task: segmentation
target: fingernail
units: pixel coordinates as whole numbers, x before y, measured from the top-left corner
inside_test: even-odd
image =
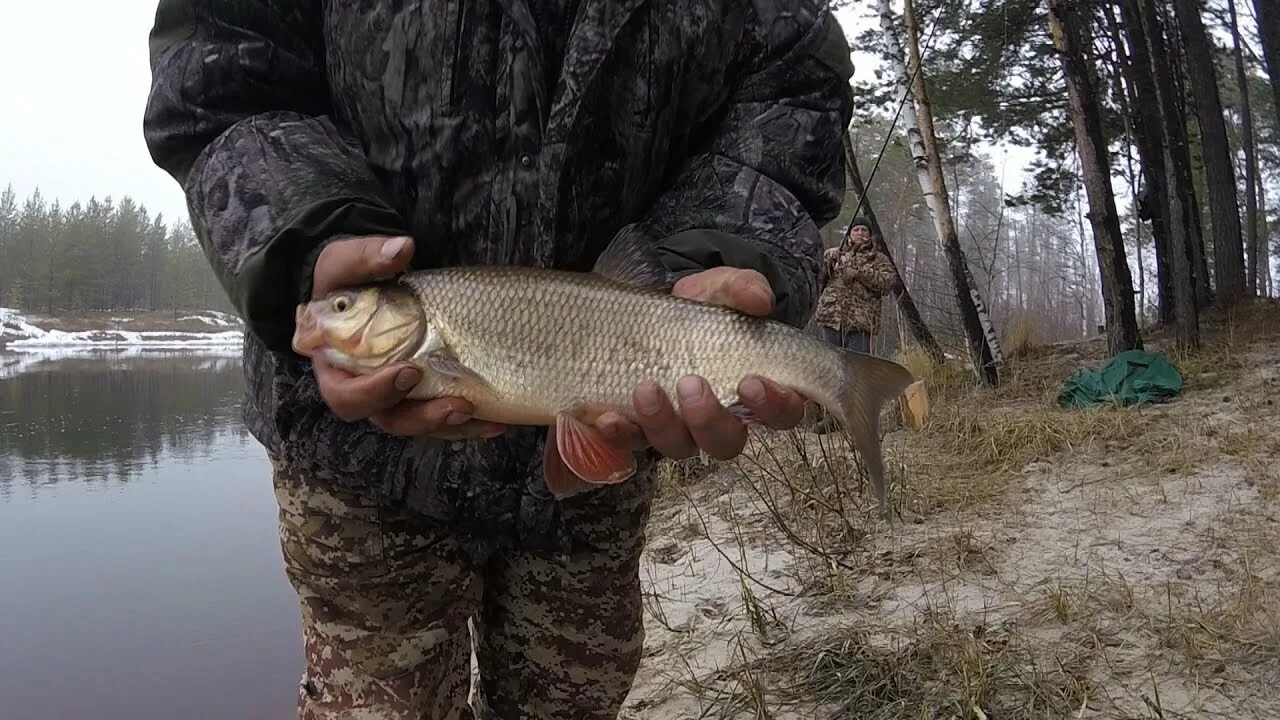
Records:
[[[636,405],[637,409],[641,414],[648,415],[654,415],[659,411],[660,405],[660,399],[656,385],[648,381],[644,381],[639,387],[636,394]]]
[[[466,414],[457,412],[452,412],[446,419],[446,424],[455,426],[463,424],[472,418]]]
[[[422,374],[417,368],[404,368],[397,373],[394,382],[396,389],[402,391],[407,391],[411,390],[420,382]]]
[[[766,390],[762,382],[758,378],[750,377],[743,380],[739,389],[739,393],[742,399],[750,403],[756,404],[764,402],[766,398]]]
[[[381,249],[380,254],[382,260],[389,263],[395,260],[408,243],[408,238],[404,237],[400,237],[391,239],[384,243]]]
[[[698,401],[702,397],[704,389],[702,381],[698,378],[694,376],[687,376],[680,379],[677,385],[677,391],[682,401],[687,403]]]

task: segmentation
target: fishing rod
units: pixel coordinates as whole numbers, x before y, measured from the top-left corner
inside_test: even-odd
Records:
[[[897,123],[908,99],[913,97],[910,89],[922,69],[924,52],[930,49],[938,29],[941,25],[941,16],[943,8],[939,7],[925,42],[925,46],[921,53],[921,60],[912,71],[897,106],[871,172],[863,186],[863,190],[853,212],[853,219],[857,218],[867,201],[867,197],[883,158],[887,150],[888,145],[893,138]],[[853,227],[851,218],[849,227],[845,231],[839,249],[841,253],[847,248]],[[851,127],[846,129],[846,138]]]

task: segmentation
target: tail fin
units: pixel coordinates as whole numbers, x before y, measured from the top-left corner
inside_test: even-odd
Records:
[[[897,363],[870,355],[846,350],[840,350],[843,380],[836,394],[834,412],[865,462],[882,513],[887,513],[883,457],[879,432],[879,421],[883,404],[898,397],[916,379],[907,369]]]

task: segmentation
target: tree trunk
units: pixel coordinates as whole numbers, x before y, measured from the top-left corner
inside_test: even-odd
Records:
[[[1182,145],[1185,149],[1184,155],[1188,188],[1188,200],[1191,210],[1188,230],[1192,263],[1192,273],[1198,309],[1205,309],[1212,301],[1213,297],[1207,260],[1202,201],[1205,193],[1198,188],[1194,153],[1192,149],[1189,122],[1192,111],[1187,105],[1186,72],[1184,66],[1185,58],[1176,16],[1172,12],[1168,0],[1162,0],[1158,3],[1161,23],[1165,29],[1168,67],[1173,84],[1173,97]]]
[[[917,178],[932,216],[940,244],[946,254],[958,308],[975,371],[984,382],[993,387],[999,383],[998,364],[1002,359],[993,326],[980,309],[980,300],[959,241],[949,201],[923,74],[920,70],[919,32],[915,21],[913,0],[905,0],[908,62],[915,74],[912,81],[902,61],[902,45],[895,30],[889,0],[880,0],[881,25],[890,49],[891,61],[898,79],[900,98],[907,98],[903,105],[903,118],[909,145],[917,170]]]
[[[1143,235],[1141,222],[1135,207],[1134,214],[1134,222],[1135,246],[1137,257],[1138,276],[1137,303],[1136,312],[1140,333],[1146,324],[1146,294],[1147,284],[1144,252],[1143,251]],[[1132,161],[1129,166],[1132,172]]]
[[[844,148],[848,182],[859,201],[854,210],[854,216],[862,215],[871,225],[874,240],[878,248],[888,257],[896,275],[901,289],[896,295],[897,304],[902,317],[915,341],[926,351],[934,362],[940,365],[946,361],[945,354],[925,323],[916,305],[888,246],[874,210],[871,206],[857,161],[852,142],[846,133],[844,140]],[[844,241],[848,242],[848,232]]]
[[[1213,229],[1214,269],[1217,296],[1228,305],[1243,295],[1245,290],[1245,271],[1236,181],[1213,57],[1197,0],[1175,0],[1174,4],[1181,33],[1196,114],[1199,123]]]
[[[1024,223],[1023,228],[1013,236],[1014,269],[1016,273],[1015,280],[1015,286],[1017,301],[1017,307],[1020,315],[1026,311],[1025,302],[1023,276],[1023,262],[1021,249],[1023,242],[1022,237],[1026,229],[1026,223]]]
[[[1086,50],[1091,44],[1087,26],[1088,18],[1079,16],[1069,0],[1049,0],[1049,27],[1067,82],[1069,105],[1089,208],[1088,212],[1101,281],[1109,354],[1141,348],[1136,318],[1132,277],[1128,266],[1113,189],[1111,185],[1107,143],[1098,113],[1099,106],[1095,81],[1086,56]]]
[[[1195,192],[1194,186],[1195,180],[1191,166],[1191,156],[1188,154],[1188,170],[1189,184],[1193,188],[1190,194],[1191,214],[1191,223],[1189,234],[1191,241],[1191,254],[1193,265],[1193,279],[1198,308],[1204,309],[1213,301],[1213,291],[1210,284],[1210,272],[1208,268],[1204,229],[1202,224],[1203,212],[1200,199],[1203,194]]]
[[[1163,28],[1155,0],[1125,0],[1124,11],[1138,14],[1146,44],[1158,107],[1161,126],[1165,141],[1162,146],[1167,204],[1160,209],[1168,221],[1170,248],[1169,256],[1174,300],[1174,322],[1178,345],[1186,350],[1199,346],[1198,308],[1195,281],[1192,268],[1192,234],[1195,224],[1191,200],[1192,196],[1184,120],[1177,106],[1172,73],[1165,44]]]
[[[1275,105],[1276,117],[1280,119],[1280,0],[1253,0],[1260,39],[1268,75],[1273,93],[1273,98]]]
[[[1248,76],[1245,68],[1235,0],[1227,0],[1233,41],[1233,51],[1237,83],[1241,98],[1241,142],[1244,155],[1245,198],[1246,204],[1244,236],[1247,260],[1246,277],[1246,290],[1250,296],[1257,295],[1258,259],[1258,236],[1256,180],[1258,171],[1253,123],[1248,84]]]
[[[1169,202],[1164,159],[1165,136],[1161,121],[1159,99],[1156,93],[1147,41],[1136,0],[1122,0],[1120,6],[1125,38],[1129,48],[1128,55],[1121,57],[1127,98],[1129,124],[1137,146],[1146,192],[1143,210],[1150,221],[1156,261],[1158,319],[1161,325],[1173,324],[1174,302],[1170,264],[1170,234],[1167,210]],[[1103,5],[1112,21],[1117,49],[1124,46],[1108,5]]]
[[[1271,297],[1274,293],[1274,287],[1271,267],[1272,259],[1269,239],[1270,235],[1268,224],[1266,186],[1264,182],[1257,182],[1259,213],[1260,256],[1259,260],[1261,267],[1259,285],[1262,296]]]

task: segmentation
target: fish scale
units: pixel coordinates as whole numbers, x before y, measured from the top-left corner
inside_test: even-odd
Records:
[[[652,379],[670,394],[681,377],[692,374],[706,378],[723,404],[736,402],[738,381],[750,373],[790,376],[779,365],[780,355],[797,343],[794,334],[768,333],[771,326],[745,322],[742,315],[726,309],[683,301],[662,294],[643,292],[595,276],[547,271],[540,284],[533,286],[529,271],[500,268],[460,268],[416,273],[402,280],[417,294],[433,324],[439,327],[449,350],[466,366],[484,378],[508,402],[535,408],[565,407],[584,400],[611,405],[629,405],[633,387],[643,379]],[[750,352],[724,352],[735,347]]]

